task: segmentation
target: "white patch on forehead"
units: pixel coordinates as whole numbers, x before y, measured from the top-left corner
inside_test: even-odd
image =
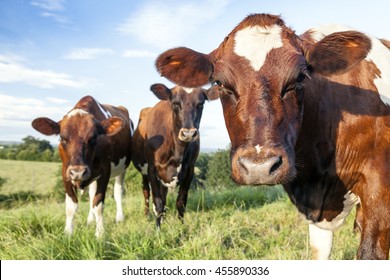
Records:
[[[360,202],[360,198],[356,195],[354,194],[350,191],[348,191],[344,196],[345,199],[343,203],[344,205],[342,212],[331,221],[327,221],[325,218],[323,221],[315,223],[316,226],[322,229],[327,230],[335,230],[341,226],[344,222],[351,210],[356,204]]]
[[[86,115],[90,114],[86,111],[82,109],[78,108],[71,110],[67,115],[67,117],[70,117],[68,118],[79,115],[80,116]]]
[[[263,147],[260,147],[259,144],[255,146],[256,151],[259,155]]]
[[[374,79],[374,83],[377,88],[379,94],[382,101],[386,104],[390,105],[390,50],[385,46],[376,38],[370,36],[372,47],[370,51],[365,59],[368,61],[373,62],[380,71],[380,76],[378,76]],[[352,30],[350,27],[341,25],[325,25],[315,29],[311,29],[312,34],[312,38],[318,41],[322,40],[326,36],[335,32],[340,32]]]
[[[125,163],[126,161],[126,156],[121,159],[120,159],[118,164],[116,166],[112,161],[111,164],[111,171],[110,178],[112,178],[117,176],[121,174],[125,171],[126,167]]]
[[[250,63],[254,70],[257,71],[262,67],[265,61],[267,54],[273,49],[278,48],[283,46],[282,38],[281,36],[282,28],[277,25],[267,27],[257,26],[248,27],[241,30],[236,33],[235,38],[235,43],[234,50],[237,55],[244,57],[249,60]]]
[[[107,118],[112,117],[111,113],[107,111],[101,106],[99,102],[96,101],[96,103],[98,106],[101,112],[102,112],[106,119],[109,119]]]
[[[183,87],[181,88],[188,94],[192,93],[194,89],[195,88],[191,88]]]

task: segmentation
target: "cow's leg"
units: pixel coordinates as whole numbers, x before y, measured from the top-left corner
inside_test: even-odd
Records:
[[[74,216],[78,208],[78,204],[76,196],[72,196],[72,198],[67,192],[65,196],[66,215],[66,223],[64,232],[67,234],[71,235],[73,232],[74,227],[73,226],[73,222]]]
[[[88,225],[93,223],[95,219],[93,208],[93,200],[96,193],[97,187],[97,185],[96,180],[89,185],[89,198],[90,208],[87,220],[87,223]]]
[[[93,200],[93,210],[96,220],[96,227],[95,236],[99,238],[103,235],[104,231],[103,212],[105,195],[109,177],[108,175],[104,176],[102,175],[97,181],[97,188],[96,193]]]
[[[363,213],[360,202],[356,206],[356,215],[353,227],[354,232],[357,233],[361,232],[362,230],[363,217]]]
[[[185,209],[186,209],[188,194],[190,186],[193,176],[193,170],[190,170],[190,173],[185,177],[183,181],[180,185],[178,196],[176,201],[176,205],[178,213],[178,216],[181,221],[183,221]]]
[[[314,224],[309,224],[310,246],[311,246],[312,256],[313,259],[321,260],[325,260],[329,258],[332,247],[333,237],[333,232],[332,230],[328,230],[322,229],[318,227]]]
[[[149,208],[150,191],[150,187],[149,182],[147,176],[144,175],[142,176],[143,180],[143,192],[145,205],[144,212],[145,216],[148,216],[150,211]]]
[[[115,178],[114,191],[114,198],[116,203],[117,209],[116,218],[116,222],[120,222],[124,221],[124,216],[122,206],[122,199],[124,182],[126,171],[123,172],[123,173],[119,175]]]
[[[390,235],[390,201],[385,201],[386,196],[381,196],[381,200],[371,204],[370,203],[362,204],[364,214],[363,217],[361,240],[358,251],[357,256],[358,259],[389,259]]]

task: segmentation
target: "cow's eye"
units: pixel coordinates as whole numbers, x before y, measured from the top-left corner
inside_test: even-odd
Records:
[[[220,82],[222,81],[216,80],[215,79],[214,84],[220,87],[223,87],[223,84]]]
[[[60,136],[60,143],[61,145],[66,146],[68,141],[66,140],[68,139],[63,138],[65,137]]]
[[[296,81],[297,84],[302,84],[304,82],[307,75],[305,73],[301,72],[301,74],[300,72],[297,78]]]
[[[173,101],[172,104],[175,110],[176,109],[180,109],[181,107],[181,103],[178,101]]]

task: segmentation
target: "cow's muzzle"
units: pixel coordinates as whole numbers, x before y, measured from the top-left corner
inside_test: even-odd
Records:
[[[178,137],[179,139],[180,140],[184,142],[192,142],[198,139],[199,135],[198,130],[195,128],[186,129],[188,128],[183,128],[181,129],[180,129]]]
[[[72,165],[68,167],[67,172],[66,174],[68,179],[72,182],[72,184],[78,187],[79,187],[80,183],[90,178],[91,174],[90,169],[88,166],[84,165]]]
[[[281,147],[261,147],[258,146],[254,147],[240,147],[233,153],[231,158],[232,172],[232,179],[240,184],[247,185],[271,185],[282,184],[292,180],[296,174],[296,170],[291,158],[287,153],[286,150]]]

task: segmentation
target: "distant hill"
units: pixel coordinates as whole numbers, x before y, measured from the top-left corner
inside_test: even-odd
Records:
[[[3,145],[18,145],[24,143],[21,141],[12,141],[0,140],[0,146]]]

